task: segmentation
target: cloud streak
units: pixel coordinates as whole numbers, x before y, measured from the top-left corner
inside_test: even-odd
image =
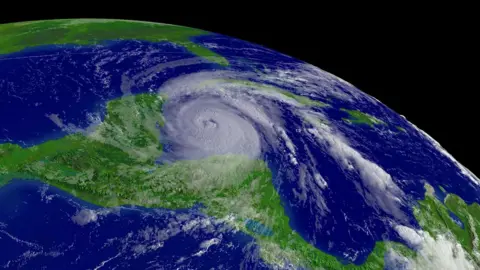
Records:
[[[402,221],[408,220],[405,214],[400,208],[404,194],[402,190],[397,186],[390,175],[379,166],[365,158],[358,152],[348,144],[346,140],[339,134],[334,133],[333,129],[326,125],[321,123],[313,117],[306,113],[304,116],[307,121],[313,125],[313,128],[308,128],[307,131],[314,136],[320,144],[326,146],[331,156],[346,170],[356,172],[361,180],[363,185],[357,185],[357,188],[364,189],[359,191],[363,196],[368,205],[373,207],[377,206],[387,213]]]

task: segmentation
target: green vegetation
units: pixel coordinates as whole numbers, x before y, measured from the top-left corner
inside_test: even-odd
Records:
[[[6,54],[21,51],[27,48],[46,45],[63,45],[67,44],[84,45],[91,45],[102,44],[106,41],[121,40],[142,40],[156,42],[167,41],[184,46],[187,50],[198,56],[207,58],[222,65],[228,65],[228,61],[223,57],[205,48],[190,41],[190,37],[207,34],[209,33],[198,29],[179,26],[134,21],[114,20],[98,20],[86,19],[84,20],[74,19],[72,20],[60,20],[38,21],[21,23],[5,24],[0,25],[0,54]]]
[[[350,110],[342,108],[341,111],[343,111],[349,114],[349,118],[343,118],[343,120],[354,124],[363,124],[368,125],[372,127],[375,125],[385,124],[384,122],[370,115],[357,110]]]
[[[166,96],[162,95],[140,94],[141,95],[128,96],[108,102],[107,107],[108,114],[106,115],[105,119],[90,136],[96,140],[116,147],[136,158],[142,161],[152,161],[162,153],[162,147],[158,140],[160,140],[159,127],[163,126],[164,120],[161,109]]]
[[[419,202],[418,206],[414,210],[414,214],[422,228],[426,231],[433,237],[439,234],[451,235],[460,243],[463,248],[475,261],[480,266],[480,259],[477,254],[480,252],[478,235],[480,234],[480,205],[476,203],[468,205],[459,197],[454,194],[448,194],[443,203],[434,196],[434,190],[430,185],[426,184],[426,191],[425,199]],[[455,214],[461,220],[464,228],[460,227],[449,215],[449,211]]]
[[[186,160],[164,165],[154,165],[153,156],[161,154],[161,147],[158,142],[159,136],[155,126],[163,123],[161,107],[166,97],[151,94],[143,94],[134,96],[127,96],[108,102],[106,119],[91,135],[72,134],[60,139],[50,141],[28,148],[22,148],[18,145],[8,144],[0,144],[0,185],[14,178],[38,179],[69,192],[82,199],[101,206],[111,207],[125,204],[175,209],[191,207],[196,203],[202,203],[204,213],[223,220],[232,226],[254,236],[261,248],[261,255],[268,263],[282,265],[285,259],[297,265],[312,268],[337,269],[382,269],[384,264],[384,253],[391,248],[403,254],[408,250],[400,244],[388,242],[378,242],[374,250],[365,263],[360,266],[342,264],[334,257],[319,250],[305,240],[289,226],[289,218],[285,215],[280,198],[271,181],[271,172],[263,161],[250,159],[243,156],[229,155],[215,156],[199,160]],[[246,225],[248,220],[254,220],[272,231],[267,234],[257,234],[248,229]]]

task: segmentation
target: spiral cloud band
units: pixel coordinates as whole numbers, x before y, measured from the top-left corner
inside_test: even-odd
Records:
[[[246,155],[252,158],[258,157],[260,153],[260,142],[259,135],[256,130],[248,120],[241,116],[236,109],[229,106],[214,98],[203,97],[191,99],[185,102],[176,102],[168,103],[165,107],[165,111],[166,123],[164,131],[167,136],[169,144],[176,148],[175,153],[182,155],[182,158],[200,158],[213,155],[228,154],[237,154]],[[181,151],[177,150],[181,147]]]

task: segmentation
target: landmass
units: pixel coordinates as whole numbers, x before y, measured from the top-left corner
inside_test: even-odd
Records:
[[[279,195],[272,183],[272,174],[264,161],[252,160],[245,156],[231,155],[214,156],[198,160],[182,160],[169,164],[155,165],[154,157],[163,151],[159,140],[160,133],[157,127],[164,122],[161,108],[167,97],[154,94],[138,94],[108,101],[106,118],[93,133],[76,133],[27,148],[23,148],[14,144],[0,144],[0,186],[14,178],[37,179],[64,190],[86,201],[105,207],[113,207],[123,205],[133,205],[174,209],[188,208],[200,203],[205,214],[223,220],[235,228],[253,236],[259,245],[261,257],[267,262],[274,265],[283,265],[285,260],[296,265],[314,269],[318,268],[331,269],[381,269],[384,265],[384,254],[388,249],[405,250],[403,245],[391,242],[377,242],[374,250],[363,265],[344,264],[334,257],[314,247],[290,227],[288,218],[283,209]]]
[[[253,88],[261,91],[272,92],[280,94],[283,96],[282,99],[286,98],[288,99],[292,99],[301,104],[306,106],[319,107],[328,107],[329,105],[323,102],[316,100],[311,99],[311,98],[295,94],[291,92],[275,86],[249,80],[233,79],[212,79],[214,80],[209,80],[205,82],[205,84],[214,83],[216,84],[221,83],[228,83],[241,85]]]
[[[343,118],[344,121],[355,124],[363,124],[372,127],[375,125],[381,125],[385,124],[384,122],[368,114],[362,112],[358,110],[350,110],[343,108],[340,110],[348,113],[349,117],[347,118]]]
[[[191,41],[191,37],[209,34],[209,32],[192,28],[173,25],[135,21],[95,19],[62,19],[58,20],[37,21],[6,24],[0,24],[0,54],[8,54],[18,52],[28,48],[39,46],[58,45],[98,45],[109,41],[120,40],[141,40],[155,42],[166,41],[183,46],[187,50],[195,55],[206,58],[213,62],[223,65],[228,65],[228,60],[212,51]]]
[[[468,204],[458,196],[454,194],[447,194],[443,202],[438,199],[435,195],[433,187],[428,184],[425,184],[426,191],[424,200],[418,201],[418,206],[414,208],[414,214],[423,230],[427,231],[434,239],[438,235],[446,235],[454,238],[470,256],[479,267],[480,265],[480,250],[479,246],[480,222],[480,205],[477,203]],[[459,218],[463,224],[463,228],[451,218],[450,212]]]

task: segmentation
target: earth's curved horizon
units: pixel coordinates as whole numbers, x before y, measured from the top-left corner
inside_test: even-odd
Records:
[[[307,63],[264,47],[217,33],[177,25],[117,19],[62,19],[0,24],[0,248],[0,268],[89,269],[456,269],[478,269],[480,265],[480,180],[446,151],[430,136],[376,99],[336,76]]]

